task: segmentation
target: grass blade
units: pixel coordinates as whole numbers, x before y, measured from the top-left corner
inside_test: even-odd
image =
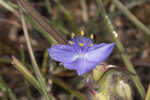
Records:
[[[25,21],[23,15],[21,15],[21,20],[23,27],[23,29],[26,41],[29,52],[33,67],[35,74],[38,80],[41,87],[41,88],[46,100],[50,100],[50,98],[46,89],[46,85],[44,81],[44,78],[42,76],[38,66],[35,59],[31,45],[30,39],[28,33]]]
[[[124,63],[129,71],[133,73],[135,73],[135,75],[131,75],[131,77],[137,88],[142,98],[146,97],[145,96],[145,91],[143,86],[139,79],[139,77],[138,77],[134,68],[128,57],[125,52],[125,50],[123,46],[117,37],[117,35],[116,31],[115,31],[113,26],[108,16],[107,15],[103,5],[102,0],[96,0],[98,6],[100,11],[101,11],[102,16],[105,24],[113,38],[116,43],[117,46],[119,51],[120,51],[122,59],[123,59]]]
[[[119,0],[112,0],[112,2],[117,6],[115,7],[119,7],[117,8],[130,20],[133,24],[134,22],[134,25],[146,34],[146,36],[150,37],[150,30],[141,22],[126,8]]]
[[[31,84],[41,92],[41,86],[40,85],[34,76],[30,73],[28,69],[25,68],[28,68],[24,66],[18,59],[13,56],[12,57],[12,63],[17,70],[28,80]]]
[[[7,85],[1,76],[0,77],[0,90],[5,93],[3,97],[3,100],[7,100],[8,98],[9,95],[9,99],[14,100],[18,100],[16,97],[16,96],[12,91]]]
[[[37,23],[37,25],[41,27],[45,31],[42,35],[44,34],[44,38],[45,37],[49,35],[58,42],[61,43],[65,43],[65,41],[62,37],[61,35],[60,37],[60,32],[59,34],[57,30],[56,32],[56,29],[47,21],[49,20],[47,20],[37,12],[34,8],[28,1],[29,0],[17,0],[20,6],[24,9],[26,13],[32,17]]]

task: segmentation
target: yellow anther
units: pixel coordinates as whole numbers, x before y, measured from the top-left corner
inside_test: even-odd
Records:
[[[84,44],[83,43],[79,43],[80,46],[84,46]]]
[[[91,34],[90,37],[92,39],[94,39],[94,34]]]
[[[69,44],[74,45],[74,42],[72,41],[68,41]]]
[[[73,39],[75,37],[75,33],[72,33],[71,36]]]
[[[83,30],[81,30],[81,36],[84,36],[85,34]]]

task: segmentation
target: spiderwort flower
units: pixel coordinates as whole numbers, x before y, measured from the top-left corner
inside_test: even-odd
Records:
[[[70,40],[69,43],[65,45],[60,44],[53,46],[52,47],[48,49],[50,57],[55,60],[60,62],[63,63],[64,67],[71,70],[76,70],[78,75],[80,76],[88,72],[94,68],[99,64],[108,58],[108,57],[111,53],[114,47],[115,43],[110,43],[92,44],[93,40],[89,38],[84,37],[83,38],[84,32],[81,32],[81,35],[82,37],[74,37],[71,42]],[[91,38],[93,38],[93,35],[91,35]]]

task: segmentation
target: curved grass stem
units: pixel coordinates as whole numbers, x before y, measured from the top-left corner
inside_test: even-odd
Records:
[[[122,13],[124,15],[129,19],[127,20],[129,20],[139,29],[144,33],[145,33],[146,37],[145,35],[146,38],[148,35],[148,39],[149,41],[150,34],[150,30],[141,22],[127,9],[119,0],[112,0],[112,1],[116,6]]]
[[[1,76],[0,77],[0,90],[3,94],[4,92],[4,94],[1,99],[4,100],[8,100],[8,98],[9,96],[9,99],[14,100],[19,100],[15,97],[17,96],[12,92],[11,88],[8,87],[8,86]]]
[[[60,0],[55,0],[55,1],[58,6],[58,7],[60,10],[61,11],[64,13],[65,17],[70,23],[73,29],[76,33],[80,33],[80,31],[77,24],[75,22],[72,17],[70,13],[59,1]]]
[[[117,46],[117,47],[121,54],[122,60],[123,58],[124,63],[129,71],[133,73],[135,73],[135,75],[131,75],[131,77],[137,88],[142,98],[146,97],[145,96],[145,91],[143,86],[139,79],[139,77],[138,77],[134,68],[128,57],[125,52],[125,50],[122,44],[119,40],[116,35],[117,34],[116,31],[115,31],[113,26],[108,16],[107,15],[103,5],[102,0],[96,0],[98,6],[100,11],[101,11],[102,16],[105,24],[108,29],[109,32],[113,38]]]
[[[149,84],[146,97],[145,100],[150,100],[150,84]]]
[[[20,7],[24,9],[25,12],[31,20],[29,21],[31,22],[35,24],[37,24],[33,26],[38,27],[37,31],[38,29],[42,35],[50,41],[48,42],[52,42],[56,43],[57,42],[62,43],[66,43],[65,39],[61,36],[60,32],[57,31],[59,30],[56,30],[54,26],[48,22],[48,20],[42,16],[40,14],[30,3],[28,0],[17,0],[18,3]]]
[[[35,74],[40,84],[41,88],[46,100],[50,100],[50,98],[46,89],[46,85],[44,81],[44,79],[41,74],[38,66],[35,59],[31,45],[28,33],[25,21],[24,17],[21,13],[21,20],[22,24],[25,37],[27,45],[29,52],[33,67]]]

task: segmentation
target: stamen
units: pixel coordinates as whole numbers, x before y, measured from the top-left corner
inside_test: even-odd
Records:
[[[90,37],[93,41],[94,38],[94,34],[91,34]]]
[[[83,30],[81,30],[81,36],[84,36],[85,34]]]
[[[71,36],[73,39],[75,37],[75,33],[72,33]]]
[[[68,41],[69,44],[73,45],[76,44],[72,41]]]
[[[83,43],[79,43],[80,46],[84,46],[84,44]]]

